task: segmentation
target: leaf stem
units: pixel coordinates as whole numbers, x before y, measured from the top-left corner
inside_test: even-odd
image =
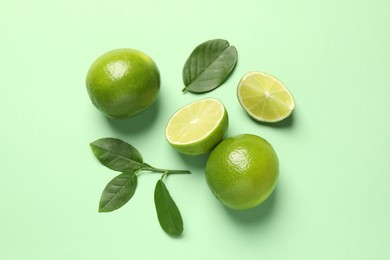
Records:
[[[191,174],[191,172],[187,170],[173,170],[157,168],[151,166],[151,165],[144,163],[144,167],[143,165],[142,170],[147,171],[149,171],[157,173],[163,173],[164,175],[173,174]]]

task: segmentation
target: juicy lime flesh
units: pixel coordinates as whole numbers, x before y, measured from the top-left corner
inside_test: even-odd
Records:
[[[196,101],[178,110],[170,119],[167,125],[165,134],[169,143],[180,152],[193,155],[205,153],[212,149],[216,144],[222,140],[228,125],[228,117],[227,112],[223,104],[218,100],[211,98],[208,98]]]
[[[290,115],[295,106],[293,97],[288,90],[280,81],[273,77],[264,73],[258,72],[251,72],[243,77],[238,86],[237,95],[242,106],[248,113],[252,117],[257,120],[267,122],[276,122],[282,120]]]
[[[86,82],[88,93],[93,104],[102,112],[109,117],[118,118],[124,118],[134,116],[146,110],[157,98],[160,86],[160,76],[158,68],[152,59],[144,53],[137,50],[129,49],[116,49],[100,56],[91,66],[88,72]]]
[[[278,176],[279,165],[277,156],[273,148],[267,141],[260,137],[253,135],[244,134],[234,137],[227,138],[214,148],[207,161],[206,168],[206,180],[212,192],[222,203],[228,207],[239,210],[252,208],[260,204],[269,197],[276,185]]]

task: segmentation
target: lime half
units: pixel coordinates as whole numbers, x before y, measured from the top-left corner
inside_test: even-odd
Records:
[[[288,117],[292,112],[294,110],[295,104],[293,97],[287,88],[283,84],[283,83],[274,77],[265,73],[259,72],[248,72],[239,82],[237,89],[237,96],[241,105],[248,114],[255,120],[263,122],[278,122]]]
[[[204,154],[214,148],[222,139],[228,127],[228,114],[222,102],[213,98],[205,98],[189,104],[178,110],[170,119],[166,127],[165,133],[167,141],[178,151],[185,154],[194,155]]]

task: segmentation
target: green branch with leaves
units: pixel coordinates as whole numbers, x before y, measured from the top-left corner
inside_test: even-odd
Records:
[[[99,204],[99,212],[110,212],[120,208],[128,202],[134,195],[137,185],[137,178],[141,173],[146,172],[162,173],[161,177],[156,184],[154,194],[154,199],[157,216],[161,227],[164,231],[173,236],[180,236],[183,232],[183,221],[179,210],[176,204],[172,198],[163,180],[167,176],[171,174],[190,174],[190,171],[184,170],[172,170],[156,168],[144,162],[140,152],[133,146],[119,139],[113,138],[101,138],[89,144],[93,153],[100,163],[112,170],[122,172],[111,180],[106,186],[102,193]]]

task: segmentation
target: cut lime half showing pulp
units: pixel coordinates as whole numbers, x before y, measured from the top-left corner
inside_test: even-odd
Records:
[[[237,96],[241,105],[248,114],[254,119],[261,122],[278,122],[288,117],[294,109],[295,105],[294,99],[289,90],[285,87],[281,81],[272,76],[262,72],[248,72],[239,82],[237,89]]]
[[[213,98],[206,98],[194,102],[187,105],[178,110],[169,120],[165,132],[166,138],[170,145],[180,152],[189,155],[200,155],[208,152],[216,146],[222,139],[228,127],[228,114],[222,102]]]

